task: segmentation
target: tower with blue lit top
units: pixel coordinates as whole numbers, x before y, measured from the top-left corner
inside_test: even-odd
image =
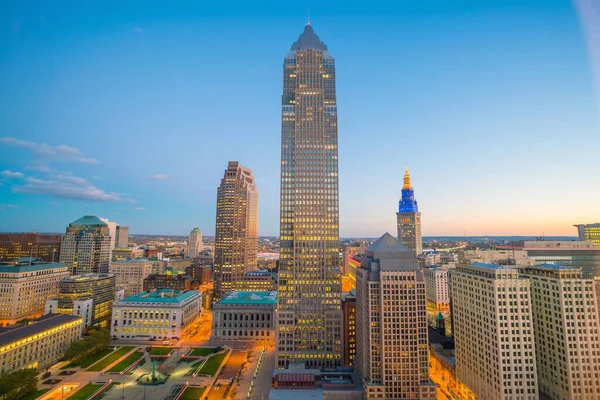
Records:
[[[418,209],[418,204],[415,198],[408,167],[406,167],[404,177],[404,184],[402,188],[397,215],[398,237],[402,244],[410,248],[418,255],[422,253],[421,215]]]

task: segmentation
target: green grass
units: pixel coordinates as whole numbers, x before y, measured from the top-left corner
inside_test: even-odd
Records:
[[[200,399],[206,388],[207,387],[199,387],[201,388],[193,387],[187,387],[180,398],[180,400],[196,400]]]
[[[142,357],[143,357],[142,353],[136,351],[128,356],[126,358],[119,362],[107,371],[108,372],[121,372],[125,370],[132,364],[137,361]]]
[[[112,363],[114,362],[134,348],[134,346],[124,346],[114,351],[109,355],[103,359],[96,363],[86,370],[88,371],[95,371],[97,372],[102,370]]]
[[[102,393],[98,395],[95,399],[100,399],[104,397],[108,391],[109,390],[114,386],[121,383],[116,383],[114,382],[110,384],[102,391]]]
[[[201,369],[198,373],[199,374],[214,376],[226,355],[227,355],[227,351],[223,353],[214,355],[209,358]]]
[[[187,355],[190,356],[206,356],[211,354],[215,352],[215,349],[213,348],[193,348],[191,352]]]
[[[49,391],[51,389],[43,389],[39,390],[36,390],[28,394],[20,399],[21,400],[34,400],[39,397],[43,394]]]
[[[176,348],[172,347],[153,347],[150,352],[150,355],[153,356],[164,356],[169,354]]]
[[[104,385],[102,384],[94,384],[90,383],[80,389],[71,396],[68,398],[71,400],[84,400],[86,399],[98,390]]]
[[[113,349],[108,349],[108,348],[90,357],[79,364],[79,367],[83,368],[87,368],[106,356],[110,354],[115,350]]]

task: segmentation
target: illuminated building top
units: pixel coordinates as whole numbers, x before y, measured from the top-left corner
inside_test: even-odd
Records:
[[[418,212],[418,204],[414,196],[414,190],[411,185],[411,181],[409,172],[406,166],[404,177],[404,186],[403,184],[401,199],[399,203],[399,212]]]

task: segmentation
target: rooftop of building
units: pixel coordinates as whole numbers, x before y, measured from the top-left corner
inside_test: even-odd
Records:
[[[323,51],[327,51],[327,47],[320,39],[316,34],[309,21],[305,27],[303,33],[299,37],[297,41],[292,44],[291,49],[292,51],[296,51],[308,49],[318,50]]]
[[[4,262],[0,262],[0,272],[7,273],[11,273],[32,272],[56,268],[66,267],[66,265],[61,263],[53,263],[45,262],[39,259],[31,257],[22,257],[12,261]]]
[[[408,252],[412,253],[412,250],[411,250],[388,232],[387,232],[378,239],[368,247],[367,246],[366,252],[378,253],[387,253]]]
[[[80,317],[68,314],[54,314],[50,313],[28,323],[14,324],[4,328],[0,328],[0,347],[13,343],[28,337],[34,335],[63,324],[76,321],[81,321]]]
[[[187,290],[159,289],[160,290],[145,291],[135,295],[130,296],[122,300],[125,302],[137,302],[144,303],[148,302],[157,303],[155,302],[164,303],[177,303],[199,294],[198,291]]]
[[[108,225],[97,217],[95,216],[88,216],[86,215],[71,223],[70,226],[108,226]]]
[[[117,264],[133,264],[146,263],[150,263],[153,261],[146,259],[123,259],[121,260],[111,261],[110,265]]]
[[[235,305],[237,304],[242,305],[277,305],[277,291],[259,292],[248,292],[234,291],[229,293],[225,297],[218,301],[218,304]]]
[[[88,274],[74,275],[63,278],[62,282],[78,282],[96,280],[108,279],[115,276],[114,274],[106,273],[86,273]]]
[[[476,267],[497,270],[511,270],[515,268],[513,267],[495,264],[478,262],[474,262],[469,265]]]

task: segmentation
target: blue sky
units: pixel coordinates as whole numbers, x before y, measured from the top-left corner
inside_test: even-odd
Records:
[[[407,1],[309,1],[300,9],[297,2],[198,1],[165,2],[149,1],[57,2],[3,1],[0,11],[0,145],[0,231],[64,231],[66,225],[87,212],[131,226],[131,233],[186,234],[196,225],[206,234],[214,233],[216,189],[229,160],[237,160],[254,171],[260,194],[260,235],[278,235],[280,115],[283,58],[303,29],[309,7],[313,26],[336,60],[338,85],[340,185],[340,232],[342,236],[376,236],[386,231],[393,232],[405,161],[409,164],[423,220],[423,235],[576,234],[571,224],[600,221],[597,199],[600,195],[600,127],[590,47],[573,3],[565,0]],[[587,22],[599,22],[593,13],[586,12]]]

